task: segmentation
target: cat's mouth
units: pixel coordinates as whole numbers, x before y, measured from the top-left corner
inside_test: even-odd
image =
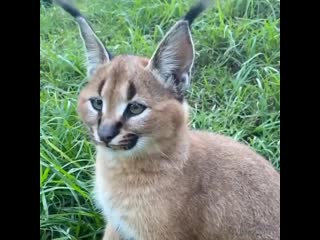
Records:
[[[110,143],[106,146],[114,150],[129,150],[135,147],[138,141],[138,136],[134,134],[131,134],[127,136],[117,144],[112,144]]]

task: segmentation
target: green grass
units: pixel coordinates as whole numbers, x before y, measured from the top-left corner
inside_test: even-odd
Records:
[[[227,0],[216,3],[216,9],[211,9],[195,21],[192,30],[197,53],[195,67],[193,73],[193,84],[188,97],[192,112],[190,120],[192,127],[222,133],[250,145],[272,162],[276,168],[280,169],[280,33],[279,0]],[[87,140],[87,135],[79,120],[75,109],[78,93],[85,82],[84,52],[75,22],[58,7],[40,9],[40,39],[41,43],[40,54],[40,74],[41,78],[40,105],[41,116],[40,139],[40,219],[41,223],[40,239],[100,239],[104,226],[103,219],[95,207],[91,195],[94,158],[94,146]],[[184,14],[192,1],[162,0],[113,1],[109,0],[77,0],[79,7],[92,23],[98,35],[113,53],[151,56],[158,42],[173,23]]]

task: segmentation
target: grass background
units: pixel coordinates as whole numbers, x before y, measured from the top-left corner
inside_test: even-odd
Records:
[[[192,87],[188,93],[188,97],[192,110],[190,119],[192,127],[222,133],[250,145],[280,169],[280,12],[280,0],[225,0],[216,2],[216,7],[209,10],[194,22],[192,33],[195,41],[196,55]],[[94,163],[94,146],[88,141],[86,132],[79,121],[75,110],[78,92],[85,82],[84,52],[76,25],[72,18],[57,7],[46,8],[40,7],[40,79],[41,83],[40,94],[41,125],[40,130],[40,239],[100,239],[104,228],[104,223],[100,213],[96,210],[91,197],[93,167]],[[90,21],[99,37],[114,54],[132,54],[150,56],[169,27],[187,11],[193,1],[161,0],[138,0],[134,1],[116,0],[78,0],[77,5]]]

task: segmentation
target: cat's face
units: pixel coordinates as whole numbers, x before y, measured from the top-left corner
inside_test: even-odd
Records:
[[[92,138],[97,145],[107,148],[106,150],[114,152],[133,151],[143,152],[151,148],[154,148],[166,141],[173,139],[177,132],[186,122],[186,104],[176,92],[162,84],[158,80],[148,65],[148,59],[132,56],[118,56],[111,61],[99,67],[92,76],[90,81],[80,93],[78,103],[78,111],[82,120],[88,128]]]
[[[129,152],[142,152],[154,149],[174,141],[180,128],[186,125],[186,105],[184,97],[185,90],[190,81],[190,74],[194,57],[194,49],[188,21],[180,20],[173,26],[160,43],[150,60],[146,58],[131,56],[122,56],[112,57],[96,36],[90,26],[82,16],[77,19],[87,51],[89,82],[80,93],[78,105],[78,111],[82,120],[88,128],[96,144],[112,153]]]

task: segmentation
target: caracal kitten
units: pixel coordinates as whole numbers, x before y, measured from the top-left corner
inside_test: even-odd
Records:
[[[97,37],[86,20],[77,9],[67,1],[55,1],[74,17],[78,24],[87,53],[89,82],[80,93],[78,101],[78,113],[91,135],[97,150],[96,160],[95,191],[96,200],[107,221],[104,240],[126,239],[139,240],[252,240],[262,239],[275,240],[280,238],[280,176],[268,161],[248,147],[228,137],[202,131],[191,130],[188,126],[188,105],[184,94],[189,85],[195,52],[190,29],[191,22],[207,7],[204,2],[198,3],[180,20],[169,30],[153,54],[150,58],[124,55],[112,56]]]

